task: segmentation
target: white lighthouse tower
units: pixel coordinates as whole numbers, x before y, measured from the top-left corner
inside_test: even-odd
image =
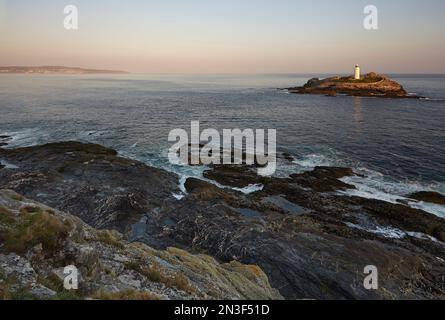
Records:
[[[360,66],[357,64],[355,67],[354,79],[356,80],[360,80],[361,78],[361,73]]]

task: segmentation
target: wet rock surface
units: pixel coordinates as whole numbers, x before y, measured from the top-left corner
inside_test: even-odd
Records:
[[[236,166],[213,166],[204,176],[227,187],[222,189],[209,182],[189,177],[185,184],[187,194],[179,201],[171,195],[178,192],[179,177],[134,161],[118,157],[113,150],[94,145],[87,145],[71,142],[16,150],[0,150],[0,156],[20,169],[0,169],[0,188],[12,189],[26,196],[78,216],[93,227],[111,228],[124,232],[127,239],[134,237],[159,251],[174,246],[196,253],[210,255],[221,263],[233,261],[257,265],[266,273],[272,286],[288,299],[312,298],[319,299],[445,299],[445,220],[422,211],[400,204],[340,195],[336,191],[354,188],[337,179],[355,174],[351,169],[320,167],[310,172],[294,174],[287,178],[259,177],[254,167]],[[363,285],[365,275],[362,270],[369,265],[375,265],[379,271],[379,290],[366,290]],[[255,184],[262,184],[262,190],[249,194],[236,191],[229,187],[242,188]]]
[[[7,146],[9,141],[11,140],[11,137],[6,135],[0,135],[0,148],[3,147]]]
[[[17,167],[16,170],[0,170],[0,183],[3,187],[12,189],[31,198],[63,211],[74,212],[86,222],[97,227],[105,228],[110,227],[125,232],[132,223],[138,221],[142,215],[161,205],[164,200],[170,198],[172,192],[178,192],[176,175],[160,170],[146,166],[140,162],[119,157],[115,151],[98,145],[75,142],[66,142],[13,150],[0,149],[0,158]]]
[[[410,195],[407,197],[416,200],[421,201],[438,204],[443,205],[445,205],[445,196],[439,193],[435,192],[418,192]]]

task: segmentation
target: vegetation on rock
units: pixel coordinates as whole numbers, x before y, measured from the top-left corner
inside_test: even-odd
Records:
[[[82,299],[125,300],[192,299],[282,299],[281,295],[269,285],[267,277],[259,268],[254,268],[255,272],[246,273],[241,264],[220,264],[212,258],[202,255],[192,255],[182,250],[171,248],[165,251],[159,251],[140,243],[127,243],[119,232],[106,230],[96,230],[75,217],[26,199],[9,190],[0,190],[0,299],[24,300],[37,299],[68,300]],[[78,268],[80,276],[79,290],[66,290],[63,285],[64,277],[63,268],[68,265],[73,265]],[[203,274],[202,270],[213,270],[211,275]]]

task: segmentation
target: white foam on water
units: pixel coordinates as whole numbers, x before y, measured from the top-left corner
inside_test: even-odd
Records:
[[[252,184],[247,186],[243,188],[232,187],[223,185],[213,180],[200,176],[201,177],[193,176],[183,176],[185,175],[181,176],[180,177],[178,186],[183,196],[188,194],[185,185],[186,181],[190,178],[194,178],[207,182],[216,186],[221,189],[229,189],[237,191],[247,195],[248,194],[254,193],[263,190],[264,186],[261,184]]]
[[[424,185],[416,181],[408,182],[396,182],[388,179],[380,173],[362,168],[355,170],[358,174],[365,174],[364,178],[360,176],[345,177],[339,180],[345,183],[356,186],[356,189],[351,189],[344,191],[339,191],[338,193],[350,196],[355,196],[370,199],[375,199],[384,201],[395,204],[405,204],[413,208],[419,209],[443,218],[445,218],[445,206],[437,204],[422,202],[407,198],[407,195],[421,191],[437,191],[443,186],[438,186]]]
[[[409,194],[420,191],[436,191],[443,193],[442,189],[445,190],[445,186],[429,185],[425,185],[415,181],[407,182],[400,182],[394,181],[379,172],[367,169],[359,164],[352,165],[342,160],[342,155],[338,154],[333,150],[328,150],[329,156],[318,153],[309,154],[294,160],[290,165],[288,161],[278,158],[278,164],[276,176],[281,177],[285,177],[293,173],[299,173],[313,170],[316,166],[335,166],[354,167],[354,171],[360,176],[345,177],[340,180],[348,184],[354,185],[357,188],[344,191],[339,191],[340,194],[384,201],[391,203],[398,204],[403,203],[414,208],[420,209],[443,218],[445,218],[445,206],[423,202],[419,202],[405,197]],[[263,190],[265,186],[258,184],[250,185],[243,188],[239,188],[227,186],[220,184],[203,176],[204,171],[210,169],[206,166],[192,166],[182,163],[169,164],[168,160],[168,148],[160,152],[161,156],[156,159],[136,157],[133,152],[121,152],[124,156],[141,161],[151,166],[161,168],[170,172],[176,173],[180,176],[179,187],[183,196],[187,194],[185,187],[185,181],[189,178],[196,178],[210,183],[220,188],[234,190],[246,194],[250,194]]]
[[[425,211],[433,214],[438,216],[442,218],[445,218],[445,206],[437,204],[430,203],[424,202],[420,202],[412,201],[412,200],[408,202],[411,207]]]
[[[185,184],[188,178],[191,178],[188,176],[181,176],[179,180],[179,182],[178,186],[181,192],[186,195],[187,194],[187,190],[186,189]]]
[[[5,148],[16,148],[34,146],[47,141],[49,137],[49,134],[42,130],[38,128],[29,128],[24,130],[12,131],[2,132],[0,135],[6,135],[12,138],[6,142],[9,144]]]
[[[264,186],[261,184],[252,184],[242,188],[232,187],[221,184],[213,180],[204,177],[204,172],[210,169],[208,166],[191,166],[180,161],[172,164],[167,160],[168,164],[164,161],[155,160],[155,159],[142,158],[131,152],[125,151],[119,151],[120,154],[129,158],[143,162],[150,166],[157,167],[176,174],[180,177],[179,180],[178,186],[182,194],[175,194],[178,196],[182,195],[181,200],[188,194],[184,184],[188,178],[195,178],[212,184],[222,189],[229,189],[237,191],[247,195],[253,193],[263,190]],[[169,149],[162,150],[160,159],[164,158],[168,159],[168,155]]]
[[[379,172],[365,168],[358,163],[352,165],[340,159],[344,157],[331,150],[329,150],[330,157],[319,153],[309,154],[293,161],[296,166],[293,171],[302,172],[310,171],[319,166],[339,166],[352,167],[358,176],[346,177],[340,180],[357,188],[338,192],[341,194],[385,201],[391,203],[398,204],[402,203],[414,208],[422,210],[440,217],[445,218],[445,206],[437,204],[422,202],[407,198],[407,195],[421,191],[433,191],[441,193],[445,193],[445,184],[427,184],[416,181],[410,181],[402,182],[393,180]]]
[[[2,165],[5,167],[3,168],[10,169],[18,169],[19,167],[4,160],[0,160],[0,165]]]
[[[386,238],[397,239],[401,239],[405,237],[406,233],[400,229],[389,227],[374,226],[374,228],[368,228],[348,222],[346,224],[348,227],[357,229],[365,231],[369,233],[380,235]]]
[[[240,192],[247,195],[248,194],[254,193],[260,191],[261,191],[264,189],[264,185],[260,184],[252,184],[242,188],[230,188],[232,189]],[[230,187],[225,187],[228,188]]]
[[[175,199],[179,201],[183,199],[185,196],[184,194],[180,193],[172,193],[172,195]]]
[[[440,241],[437,239],[433,237],[423,233],[413,232],[407,232],[407,236],[408,235],[415,238],[423,240],[430,240],[430,241],[439,243]]]
[[[370,233],[382,236],[386,238],[393,239],[403,239],[409,236],[415,238],[422,240],[427,240],[438,243],[442,242],[437,239],[424,233],[414,232],[406,232],[397,228],[389,227],[384,227],[376,225],[373,228],[361,226],[359,225],[347,222],[345,223],[348,227],[364,231]]]
[[[332,166],[334,165],[333,161],[329,159],[325,156],[321,154],[309,154],[300,159],[296,159],[292,162],[300,167],[302,171],[309,171],[314,169],[315,167],[320,166]]]

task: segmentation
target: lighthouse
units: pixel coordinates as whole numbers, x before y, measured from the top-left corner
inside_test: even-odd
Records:
[[[361,73],[359,65],[357,64],[355,67],[354,79],[356,80],[360,80],[361,78]]]

